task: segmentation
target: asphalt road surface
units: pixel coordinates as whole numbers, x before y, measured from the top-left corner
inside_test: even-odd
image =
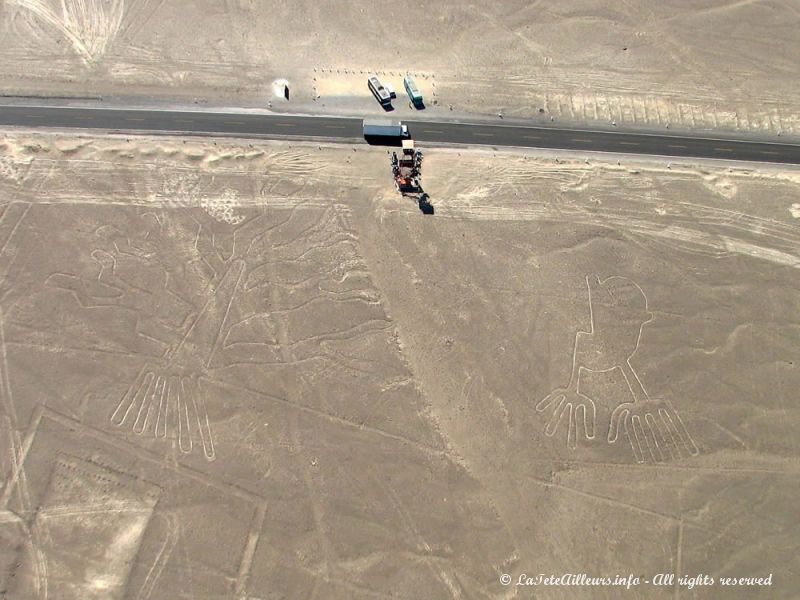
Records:
[[[497,124],[475,124],[451,122],[405,121],[414,140],[421,142],[494,146],[542,148],[717,159],[800,164],[800,145],[756,141],[677,136],[619,131],[599,131]],[[295,116],[149,109],[111,108],[89,108],[9,105],[0,107],[0,126],[17,126],[37,128],[74,128],[137,133],[167,133],[217,136],[363,139],[360,119],[336,117]]]

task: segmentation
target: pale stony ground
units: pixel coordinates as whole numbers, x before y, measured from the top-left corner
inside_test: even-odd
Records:
[[[111,0],[7,0],[0,5],[0,66],[4,93],[94,96],[122,95],[262,106],[272,100],[274,109],[359,114],[379,110],[365,89],[366,73],[375,72],[398,88],[397,115],[410,116],[402,91],[402,73],[413,72],[428,102],[424,116],[504,115],[555,121],[698,129],[719,128],[772,136],[800,133],[798,62],[800,11],[793,0],[745,1],[704,0],[695,2],[632,0],[616,3],[594,1],[466,3],[459,0],[380,4],[363,1],[333,2]],[[289,81],[293,98],[287,105],[274,96],[273,82],[284,78]]]
[[[800,586],[797,521],[800,328],[798,172],[643,162],[599,162],[516,153],[428,151],[424,182],[437,211],[431,218],[393,192],[385,151],[358,146],[74,137],[16,132],[0,144],[0,275],[0,477],[0,587],[9,599],[48,598],[528,598],[532,590],[501,587],[499,574],[535,573],[773,575],[774,587],[726,592],[730,598],[794,598]],[[550,589],[535,596],[550,598],[673,598],[675,590]],[[716,589],[681,590],[679,598],[719,598]]]

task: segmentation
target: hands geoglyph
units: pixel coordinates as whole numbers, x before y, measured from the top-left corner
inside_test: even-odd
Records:
[[[631,393],[621,401],[602,397],[602,404],[610,410],[607,440],[610,444],[617,443],[620,433],[628,440],[636,462],[659,462],[697,455],[699,451],[680,416],[668,400],[650,398],[630,361],[638,349],[643,327],[652,320],[645,293],[635,282],[623,277],[612,277],[602,280],[596,276],[586,276],[589,298],[590,330],[576,332],[571,376],[567,387],[554,390],[536,404],[536,410],[546,416],[545,434],[552,437],[563,430],[568,448],[576,448],[580,440],[594,440],[597,415],[597,400],[580,391],[581,373],[619,371]]]

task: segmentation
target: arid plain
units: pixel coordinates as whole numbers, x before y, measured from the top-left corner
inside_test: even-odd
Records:
[[[73,137],[19,133],[7,135],[0,148],[4,208],[0,220],[3,469],[0,588],[8,598],[620,598],[674,598],[675,589],[506,588],[498,580],[502,573],[679,574],[773,576],[773,586],[726,591],[731,598],[793,598],[800,585],[794,500],[798,492],[798,268],[797,173],[713,167],[701,170],[653,161],[631,166],[518,153],[430,151],[426,183],[438,213],[429,218],[393,191],[385,153],[360,146]],[[683,589],[680,598],[718,598],[720,588]]]
[[[229,598],[253,600],[311,598],[795,599],[800,593],[800,531],[795,504],[800,491],[800,249],[800,172],[795,168],[560,152],[425,148],[424,186],[437,210],[432,218],[395,192],[385,151],[364,145],[111,136],[15,130],[0,137],[0,597],[12,600]],[[380,111],[365,90],[369,71],[397,84],[405,72],[414,72],[428,105],[416,118],[515,117],[549,123],[733,132],[792,142],[800,132],[799,13],[794,1],[600,2],[402,3],[115,0],[6,0],[0,3],[0,76],[8,102],[38,102],[38,97],[256,108],[362,116]],[[769,587],[520,587],[500,580],[538,574],[773,576]],[[290,103],[276,97],[273,83],[286,78],[292,90]],[[412,113],[396,101],[399,118]]]

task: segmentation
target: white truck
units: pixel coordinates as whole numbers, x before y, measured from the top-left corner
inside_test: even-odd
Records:
[[[398,139],[409,138],[409,134],[407,126],[400,121],[386,118],[369,118],[363,120],[363,134],[366,139],[373,138],[391,138]]]

